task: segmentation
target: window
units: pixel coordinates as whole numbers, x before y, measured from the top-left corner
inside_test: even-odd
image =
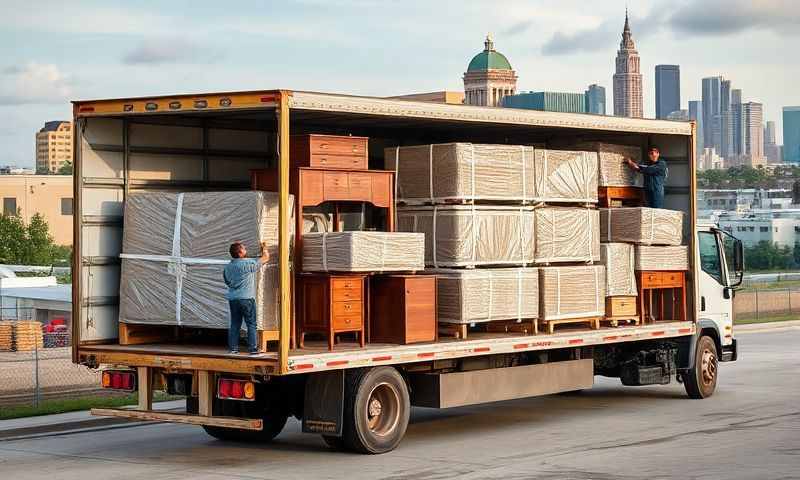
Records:
[[[61,198],[61,214],[64,215],[73,215],[73,198]]]
[[[10,216],[16,216],[18,212],[17,209],[17,201],[15,197],[4,197],[3,200],[3,214]]]
[[[699,250],[702,270],[708,274],[721,284],[723,284],[722,274],[722,270],[716,236],[713,232],[698,232]]]
[[[750,232],[754,232],[755,231],[755,227],[753,226],[749,227],[748,228]]]
[[[769,231],[768,227],[766,227],[762,226],[761,228],[760,226],[760,232],[767,232]]]
[[[795,225],[794,230],[796,233],[800,233],[800,226],[796,226]]]

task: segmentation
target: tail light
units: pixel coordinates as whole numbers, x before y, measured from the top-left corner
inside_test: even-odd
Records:
[[[217,388],[217,396],[219,399],[253,401],[255,398],[255,386],[253,382],[239,379],[235,379],[219,378]]]
[[[136,390],[136,373],[131,371],[106,370],[102,373],[101,382],[103,388],[106,388],[119,390],[132,391]]]

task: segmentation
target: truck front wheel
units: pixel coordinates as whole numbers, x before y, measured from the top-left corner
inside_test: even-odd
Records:
[[[703,336],[698,340],[695,352],[694,367],[683,376],[685,389],[689,397],[693,399],[703,399],[711,396],[714,392],[716,387],[718,374],[718,354],[715,342],[710,336]]]
[[[376,454],[391,451],[397,446],[404,436],[410,418],[410,400],[407,385],[398,371],[392,367],[378,367],[376,368],[346,372],[345,388],[342,443],[349,449],[361,453]]]

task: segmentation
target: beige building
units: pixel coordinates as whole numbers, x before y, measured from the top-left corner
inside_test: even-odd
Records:
[[[635,46],[629,24],[627,10],[622,38],[616,59],[616,72],[613,77],[614,116],[618,116],[639,118],[643,118],[643,105],[642,76],[640,72],[640,58]]]
[[[56,173],[65,162],[72,162],[72,123],[67,121],[50,121],[45,123],[44,127],[36,134],[36,168],[37,172],[45,172]]]
[[[464,104],[465,96],[463,92],[451,91],[437,91],[435,92],[416,93],[389,97],[388,98],[393,99],[428,102],[446,104]]]
[[[495,50],[491,37],[487,35],[484,45],[484,50],[473,57],[463,77],[465,96],[465,103],[469,105],[488,106],[501,106],[503,97],[516,94],[517,76],[506,57]]]
[[[0,199],[2,203],[1,213],[5,215],[20,215],[26,223],[37,213],[41,214],[48,224],[55,243],[61,245],[71,245],[73,240],[73,191],[72,176],[62,175],[0,175]]]

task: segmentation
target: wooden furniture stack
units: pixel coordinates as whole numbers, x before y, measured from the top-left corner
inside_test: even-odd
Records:
[[[639,306],[642,322],[667,321],[672,320],[687,321],[686,279],[686,271],[637,271],[636,276],[638,288]]]
[[[368,339],[370,304],[371,275],[366,273],[304,272],[302,262],[303,240],[303,209],[333,202],[333,231],[341,231],[340,208],[341,203],[367,203],[385,210],[385,231],[394,232],[394,172],[383,170],[368,170],[368,138],[362,137],[309,134],[292,136],[290,148],[290,192],[295,196],[296,212],[294,255],[296,304],[296,320],[292,326],[292,346],[299,339],[299,347],[304,348],[306,333],[321,333],[327,338],[329,350],[333,350],[338,334],[354,332],[362,348]],[[278,191],[278,176],[275,168],[251,171],[252,189]],[[403,330],[405,319],[393,317],[373,320],[382,333],[387,321],[394,324],[386,328]],[[393,343],[404,343],[418,337],[381,336],[381,340]],[[382,277],[374,277],[379,289],[383,284]]]

